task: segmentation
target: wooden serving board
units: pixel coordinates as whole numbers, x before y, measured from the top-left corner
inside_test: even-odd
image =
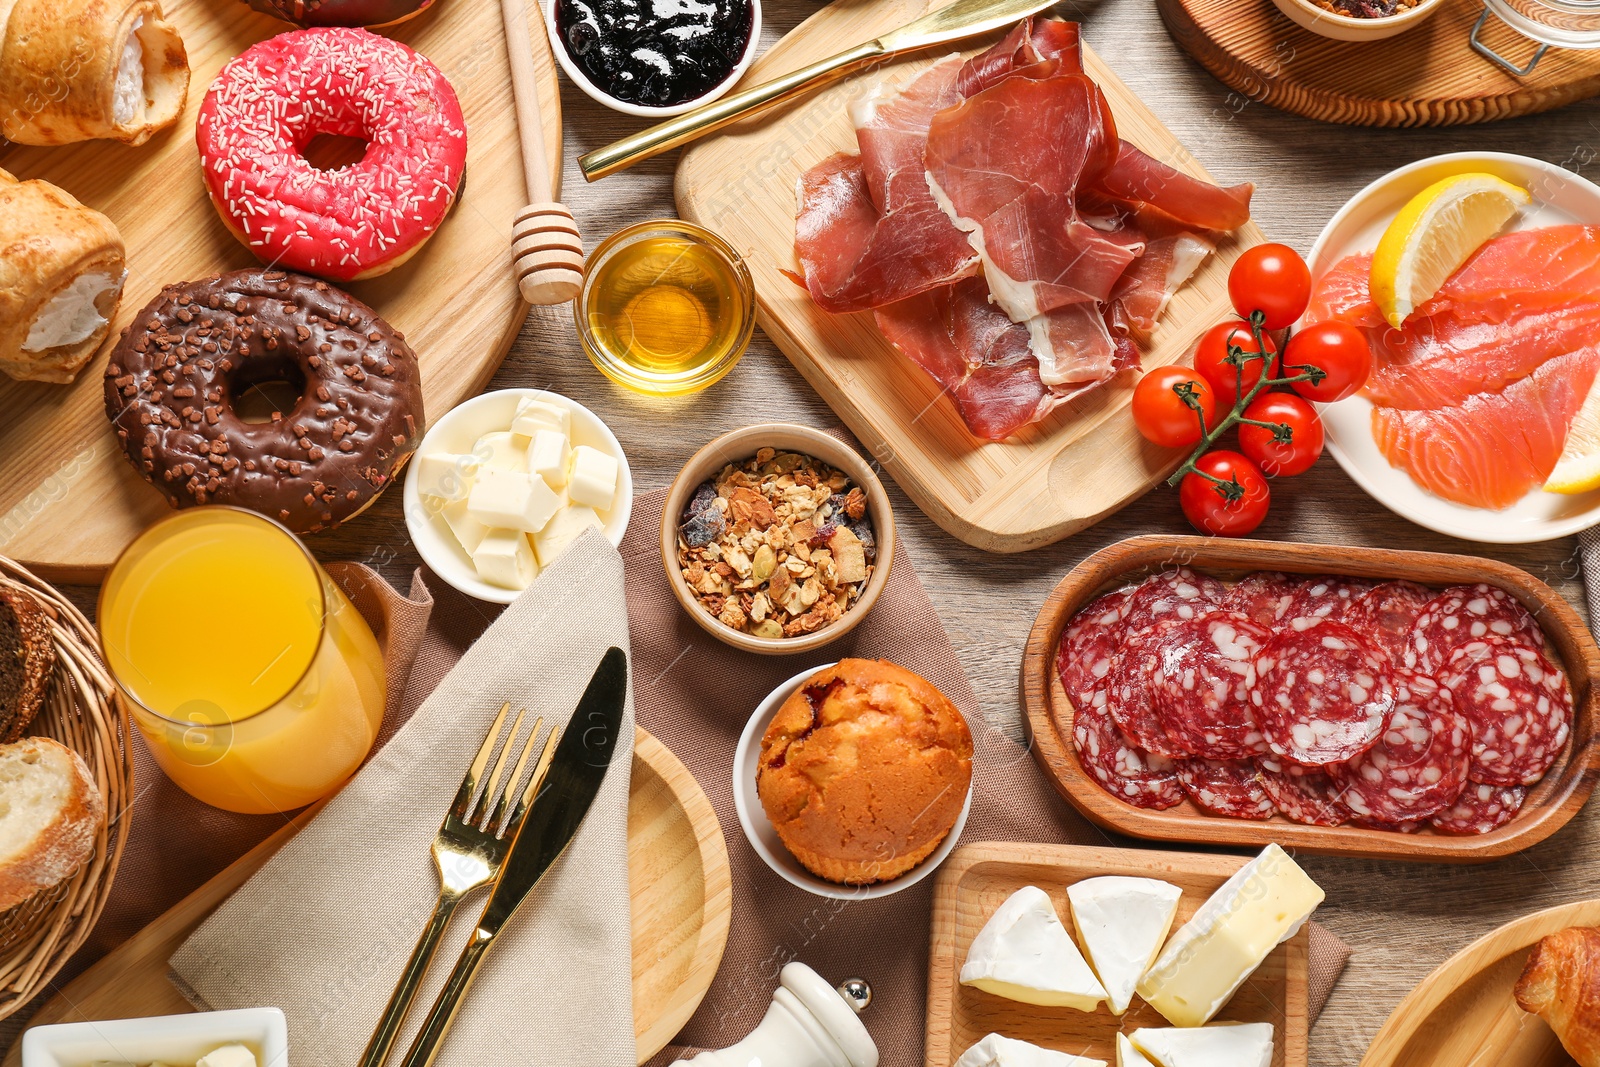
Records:
[[[833,153],[858,148],[845,105],[881,77],[907,81],[949,50],[937,50],[891,62],[837,83],[787,109],[748,121],[687,150],[677,170],[675,194],[681,215],[721,234],[746,257],[755,280],[758,320],[767,334],[925,513],[949,533],[984,550],[1011,552],[1040,547],[1086,527],[1146,491],[1177,465],[1171,453],[1144,442],[1125,413],[1135,381],[1127,374],[1000,444],[976,439],[930,377],[892,349],[875,327],[871,312],[834,316],[816,307],[805,290],[781,272],[800,270],[794,253],[795,185],[801,173]],[[744,84],[763,81],[882,34],[943,4],[941,0],[877,0],[869,4],[834,3],[810,17],[751,67]],[[1187,359],[1199,334],[1227,313],[1226,272],[1243,249],[1264,239],[1253,223],[1221,243],[1220,248],[1172,300],[1144,356],[1146,368]],[[1085,50],[1085,64],[1110,101],[1120,134],[1158,158],[1199,176],[1206,172],[1155,116],[1093,53]],[[969,53],[993,43],[990,37],[972,42]]]
[[[720,964],[731,920],[731,878],[726,848],[718,820],[699,784],[673,753],[643,729],[636,729],[628,826],[632,906],[633,990],[638,1062],[643,1063],[664,1047],[689,1019],[710,986]],[[251,851],[67,985],[30,1020],[29,1025],[168,1015],[195,1011],[167,979],[169,958],[199,925],[316,814],[312,808]],[[19,1040],[7,1054],[2,1067],[21,1067]]]
[[[1105,828],[1136,837],[1189,844],[1259,847],[1272,843],[1320,854],[1461,863],[1483,862],[1524,850],[1554,834],[1581,809],[1600,779],[1600,740],[1596,683],[1600,676],[1600,650],[1585,623],[1563,597],[1526,571],[1498,561],[1461,555],[1201,537],[1140,536],[1117,543],[1088,557],[1061,580],[1041,609],[1025,647],[1021,681],[1034,754],[1059,793],[1088,819]],[[1108,590],[1178,564],[1230,581],[1252,570],[1410,580],[1435,587],[1485,582],[1509,592],[1537,618],[1547,637],[1546,653],[1566,671],[1575,701],[1570,745],[1541,781],[1531,788],[1521,813],[1505,826],[1484,835],[1455,837],[1432,832],[1400,833],[1354,826],[1318,827],[1293,823],[1279,814],[1264,822],[1210,816],[1188,800],[1162,812],[1134,807],[1108,794],[1081,768],[1072,739],[1073,708],[1054,670],[1061,633],[1078,609]]]
[[[1230,109],[1260,103],[1321,121],[1384,127],[1443,126],[1491,121],[1556,108],[1600,93],[1600,53],[1551,48],[1529,76],[1520,79],[1472,49],[1469,36],[1484,7],[1475,0],[1445,0],[1441,9],[1419,25],[1384,40],[1364,42],[1336,41],[1305,30],[1283,15],[1270,0],[1155,0],[1173,39],[1205,68],[1235,92],[1227,99]],[[1513,62],[1526,63],[1538,46],[1491,17],[1479,39]]]
[[[1420,983],[1394,1010],[1361,1060],[1360,1067],[1455,1067],[1478,1064],[1499,1067],[1577,1067],[1551,1030],[1540,1019],[1519,1009],[1512,992],[1533,945],[1544,937],[1574,926],[1600,926],[1600,899],[1549,908],[1500,927],[1456,954]]]
[[[166,284],[253,265],[257,260],[229,234],[206,195],[194,140],[195,116],[211,83],[224,64],[248,46],[294,27],[255,13],[241,0],[167,0],[163,8],[186,42],[192,74],[187,105],[175,124],[138,149],[100,140],[47,149],[0,143],[0,166],[20,179],[48,179],[116,222],[127,244],[128,280],[107,343],[71,386],[17,382],[0,377],[0,550],[56,581],[95,581],[138,532],[169,511],[161,496],[138,476],[117,445],[105,415],[101,386],[107,351],[125,324]],[[511,221],[526,202],[499,4],[478,0],[442,0],[431,11],[386,32],[439,64],[460,99],[468,127],[468,160],[461,198],[438,232],[404,267],[347,288],[403,332],[420,357],[426,415],[433,419],[486,385],[527,315],[512,274]],[[558,183],[561,139],[558,84],[538,6],[527,2],[552,178]]]
[[[1066,887],[1085,878],[1105,875],[1156,878],[1178,886],[1183,892],[1173,926],[1174,932],[1249,858],[1063,845],[983,843],[960,847],[944,862],[937,876],[933,911],[927,1009],[926,1067],[949,1067],[969,1047],[991,1032],[1116,1064],[1115,1034],[1145,1027],[1167,1027],[1172,1024],[1137,996],[1124,1015],[1115,1017],[1104,1004],[1093,1014],[1066,1007],[1041,1007],[1012,1001],[960,984],[958,976],[974,937],[1003,901],[1022,886],[1035,885],[1048,892],[1062,921],[1071,929]],[[1308,1054],[1308,929],[1304,929],[1275,949],[1218,1015],[1218,1021],[1273,1024],[1275,1034],[1272,1067],[1305,1067]]]

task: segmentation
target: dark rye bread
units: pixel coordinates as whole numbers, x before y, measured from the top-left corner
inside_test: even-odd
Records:
[[[13,588],[0,587],[0,741],[11,742],[20,738],[39,710],[45,698],[55,666],[55,650],[45,609],[29,594]]]

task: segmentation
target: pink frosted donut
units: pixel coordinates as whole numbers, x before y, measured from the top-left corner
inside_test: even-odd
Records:
[[[402,43],[357,28],[312,28],[283,33],[253,46],[228,64],[210,87],[199,114],[196,137],[210,197],[233,234],[268,265],[346,282],[382,274],[404,263],[438,228],[454,200],[466,162],[466,128],[456,95],[440,69]],[[362,160],[334,172],[317,169],[304,158],[305,147],[320,133],[357,138],[368,143]]]

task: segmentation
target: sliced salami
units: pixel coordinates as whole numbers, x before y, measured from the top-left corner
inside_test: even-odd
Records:
[[[1169,643],[1182,638],[1183,621],[1173,618],[1136,632],[1129,633],[1113,664],[1106,688],[1106,708],[1114,722],[1139,748],[1178,760],[1194,754],[1166,731],[1154,700],[1152,682],[1159,674]]]
[[[1535,649],[1542,649],[1546,640],[1538,623],[1517,600],[1501,589],[1485,584],[1447,588],[1426,605],[1418,617],[1403,656],[1404,666],[1427,673],[1438,673],[1457,649],[1470,642],[1491,637],[1514,639]]]
[[[1186,567],[1177,567],[1152,575],[1139,585],[1130,597],[1124,615],[1124,625],[1130,634],[1167,619],[1185,620],[1194,618],[1219,604],[1226,593],[1226,587],[1213,577],[1195,572]]]
[[[1190,620],[1169,624],[1165,638],[1156,645],[1156,668],[1152,671],[1138,671],[1147,684],[1155,714],[1176,751],[1216,760],[1246,759],[1267,753],[1267,745],[1250,706],[1250,693],[1255,683],[1255,659],[1272,638],[1271,631],[1239,613],[1218,611]]]
[[[1287,615],[1301,586],[1301,581],[1278,572],[1261,571],[1248,574],[1229,589],[1219,605],[1220,610],[1237,612],[1264,626],[1271,627],[1282,621]]]
[[[1389,667],[1368,641],[1343,624],[1315,618],[1297,617],[1277,633],[1256,659],[1257,680],[1251,694],[1257,721],[1273,753],[1300,764],[1318,766],[1344,762],[1372,748],[1383,732],[1395,704]]]
[[[1415,820],[1397,823],[1378,819],[1357,816],[1351,819],[1351,824],[1365,828],[1398,833],[1417,833],[1427,824],[1426,820]]]
[[[1350,610],[1376,584],[1365,579],[1330,576],[1322,576],[1309,579],[1301,584],[1290,610],[1285,617],[1306,617],[1324,619],[1337,622],[1344,621]]]
[[[1487,833],[1508,823],[1520,810],[1526,798],[1526,789],[1519,787],[1508,787],[1470,782],[1455,803],[1432,818],[1431,824],[1437,832],[1453,835],[1474,835]]]
[[[1319,826],[1337,826],[1349,821],[1351,813],[1340,797],[1340,789],[1325,770],[1302,766],[1281,760],[1263,758],[1257,762],[1261,772],[1260,780],[1264,790],[1280,812],[1294,822]]]
[[[1419,616],[1435,596],[1433,590],[1409,581],[1396,581],[1381,584],[1369,590],[1351,607],[1344,620],[1353,629],[1370,639],[1374,645],[1394,662],[1402,662],[1405,649]]]
[[[1121,621],[1132,589],[1125,588],[1103,595],[1079,611],[1066,627],[1058,650],[1057,671],[1068,698],[1076,705],[1093,703],[1095,693],[1104,689],[1115,657],[1121,646],[1125,631]]]
[[[1170,760],[1141,751],[1131,743],[1101,707],[1088,706],[1075,709],[1073,724],[1073,740],[1080,764],[1091,777],[1110,794],[1136,807],[1158,810],[1169,808],[1181,802],[1184,796],[1174,765]]]
[[[1568,741],[1572,719],[1572,696],[1564,675],[1537,650],[1527,647],[1520,636],[1513,638],[1494,636],[1464,644],[1452,654],[1440,678],[1469,722],[1473,735],[1470,776],[1474,781],[1503,786],[1527,785],[1538,781],[1553,764]]]
[[[1277,810],[1262,784],[1260,770],[1254,760],[1213,760],[1196,758],[1180,762],[1178,766],[1178,776],[1184,792],[1199,807],[1210,814],[1252,820],[1266,820]]]
[[[1330,767],[1330,774],[1343,791],[1342,798],[1357,819],[1393,824],[1424,820],[1453,804],[1466,784],[1472,745],[1472,733],[1466,717],[1453,706],[1451,693],[1429,677],[1398,669],[1394,677],[1395,706],[1386,728],[1375,746],[1349,762]]]

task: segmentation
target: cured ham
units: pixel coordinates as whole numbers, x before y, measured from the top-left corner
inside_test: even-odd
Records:
[[[1247,183],[1224,188],[1194,177],[1153,158],[1126,141],[1119,141],[1113,163],[1094,182],[1099,193],[1133,211],[1137,219],[1148,224],[1154,215],[1168,221],[1165,228],[1231,231],[1248,221],[1253,186]]]

